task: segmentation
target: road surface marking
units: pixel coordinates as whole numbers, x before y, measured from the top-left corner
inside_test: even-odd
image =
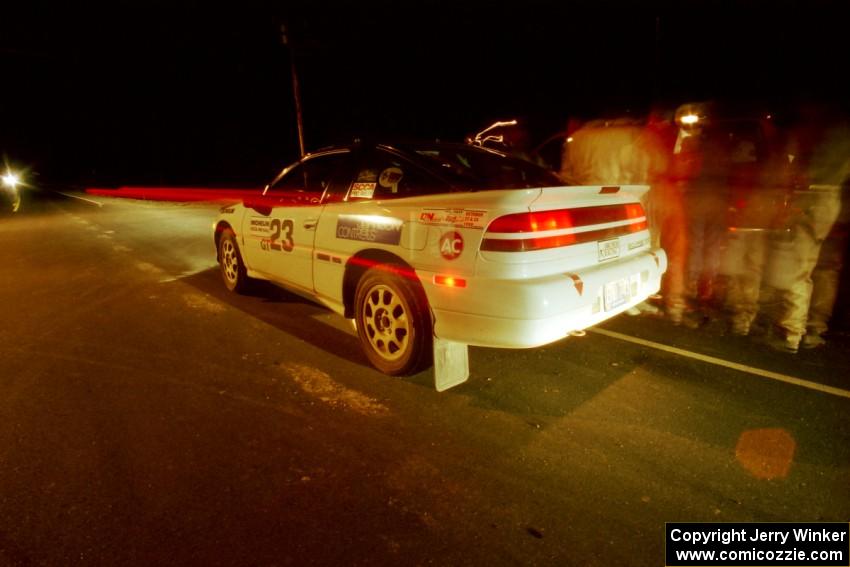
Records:
[[[698,353],[616,332],[598,328],[592,328],[587,331],[670,353],[698,360],[704,362],[752,374],[766,378],[845,398],[850,398],[850,391],[787,375],[757,368]]]
[[[67,193],[58,191],[55,192],[59,194],[71,198],[83,201],[88,203],[93,204],[99,207],[103,207],[103,204],[97,201]]]

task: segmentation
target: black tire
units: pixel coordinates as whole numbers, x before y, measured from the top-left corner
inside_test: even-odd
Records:
[[[219,240],[218,251],[218,257],[222,278],[227,289],[233,292],[242,294],[247,292],[252,284],[253,280],[247,276],[247,271],[239,250],[236,237],[234,232],[228,228],[223,230]]]
[[[385,374],[396,376],[409,375],[429,367],[432,363],[432,321],[426,297],[418,282],[405,277],[397,266],[385,265],[371,268],[363,275],[358,283],[355,298],[355,318],[362,347],[371,364]]]

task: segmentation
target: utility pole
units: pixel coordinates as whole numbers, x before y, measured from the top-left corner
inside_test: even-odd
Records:
[[[283,45],[287,46],[290,63],[291,74],[296,113],[297,126],[300,154],[302,158],[306,153],[304,140],[302,111],[300,95],[300,91],[293,48],[289,43],[286,26],[285,24],[281,24],[281,40]]]
[[[659,96],[661,89],[662,78],[661,77],[661,50],[662,46],[661,35],[661,17],[658,13],[655,18],[654,42],[653,51],[652,91],[654,103]]]

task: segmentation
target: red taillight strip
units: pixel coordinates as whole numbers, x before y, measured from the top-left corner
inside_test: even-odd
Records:
[[[580,227],[626,220],[633,220],[646,216],[642,207],[639,203],[622,204],[531,212],[507,215],[494,220],[486,230],[490,233],[516,233],[537,232]]]
[[[542,237],[535,237],[519,239],[502,239],[486,238],[482,240],[481,251],[504,252],[517,252],[530,251],[560,247],[617,237],[647,229],[647,220],[637,222],[615,227],[582,232]]]

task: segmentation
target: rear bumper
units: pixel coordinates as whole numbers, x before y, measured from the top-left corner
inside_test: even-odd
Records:
[[[660,280],[668,264],[664,250],[655,250],[614,263],[598,265],[578,272],[524,280],[472,279],[466,289],[448,289],[425,284],[434,315],[434,333],[439,338],[478,346],[508,348],[529,348],[543,345],[565,338],[572,332],[590,327],[614,316],[643,301],[660,289]],[[613,294],[606,294],[605,287],[619,281],[628,288],[628,296],[612,302]]]

